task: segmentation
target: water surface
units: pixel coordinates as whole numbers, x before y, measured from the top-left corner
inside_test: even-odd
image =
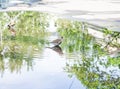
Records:
[[[27,11],[22,11],[20,12],[6,12],[0,13],[1,19],[0,24],[1,22],[1,44],[0,53],[1,51],[0,60],[0,89],[119,89],[120,87],[120,69],[119,52],[108,51],[110,46],[115,44],[110,40],[107,44],[105,39],[96,38],[88,33],[88,29],[87,24],[80,22],[67,20],[65,19],[60,19],[50,15],[43,13]],[[64,37],[62,43],[58,46],[51,45],[51,41],[55,39],[62,37],[60,36]],[[11,32],[12,30],[6,26],[13,23],[15,23],[12,29],[16,32],[15,35]],[[115,39],[119,37],[119,33],[113,32],[112,35],[114,35]],[[105,29],[106,38],[108,35],[108,33],[111,34],[111,31]],[[114,51],[119,51],[118,49]],[[116,46],[119,47],[119,44]]]

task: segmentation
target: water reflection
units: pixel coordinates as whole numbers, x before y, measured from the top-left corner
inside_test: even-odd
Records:
[[[1,57],[1,74],[2,76],[5,70],[9,69],[11,73],[16,72],[21,72],[21,68],[25,65],[27,65],[27,70],[28,70],[32,69],[33,65],[33,57],[36,50],[37,48],[40,52],[44,47],[44,45],[46,41],[44,40],[46,35],[47,35],[46,31],[44,30],[47,25],[47,20],[43,18],[46,16],[47,18],[47,14],[43,14],[45,15],[43,16],[42,12],[41,14],[37,12],[26,12],[23,11],[19,12],[8,12],[0,13],[1,17],[1,22],[0,20],[1,26],[0,25],[1,29],[1,43],[0,47]],[[43,20],[44,21],[39,21],[39,19]],[[33,25],[28,25],[28,24],[32,24]],[[42,35],[39,35],[40,34]]]
[[[58,46],[48,47],[46,47],[53,50],[58,53],[58,54],[63,55],[63,52],[60,46],[56,45]]]
[[[59,23],[63,26],[59,27],[59,31],[65,38],[66,36],[66,40],[63,42],[62,47],[64,47],[65,50],[66,48],[66,52],[71,53],[75,53],[75,58],[71,57],[75,60],[71,60],[67,56],[68,60],[66,63],[66,71],[72,74],[75,74],[78,79],[89,89],[119,89],[120,87],[119,85],[120,81],[120,76],[119,72],[120,72],[119,66],[118,66],[120,62],[118,62],[119,56],[118,55],[116,59],[116,56],[110,57],[112,56],[107,54],[109,54],[108,47],[107,49],[106,45],[111,47],[112,48],[117,47],[119,48],[119,42],[118,44],[115,39],[114,41],[118,45],[116,46],[115,47],[115,43],[113,43],[113,40],[109,41],[108,43],[103,40],[105,39],[98,39],[90,35],[89,34],[87,31],[87,26],[83,25],[85,26],[84,30],[80,30],[83,29],[81,25],[79,25],[84,23],[75,22],[63,21],[65,22]],[[119,37],[118,35],[119,33],[114,32],[106,30],[105,34],[107,35],[109,32],[109,35],[112,34],[112,39],[118,38]],[[64,24],[68,25],[68,27],[67,28]],[[77,29],[74,28],[77,27]],[[102,45],[105,44],[105,46]],[[116,37],[115,35],[116,33]],[[111,40],[111,37],[110,38]]]
[[[25,12],[10,12],[0,13],[0,17],[5,17],[0,21],[1,25],[0,24],[2,31],[1,31],[0,60],[0,72],[1,76],[0,81],[0,85],[2,89],[39,89],[120,89],[120,73],[119,75],[120,69],[120,63],[119,56],[115,56],[110,54],[108,50],[111,50],[108,48],[116,48],[117,54],[119,54],[119,42],[117,41],[119,37],[119,33],[113,32],[106,29],[103,30],[104,35],[110,39],[108,42],[104,39],[99,39],[89,34],[87,24],[85,23],[60,19],[55,20],[56,22],[49,23],[51,17],[50,15],[37,12],[23,11]],[[61,43],[51,47],[47,46],[50,45],[49,40],[47,40],[51,38],[51,33],[49,33],[48,28],[52,30],[52,27],[57,30],[60,36],[64,38]],[[16,24],[15,24],[14,28],[16,32],[15,39],[11,39],[11,35],[12,36],[7,27],[9,22],[13,19]],[[52,35],[54,39],[54,34],[52,34]]]

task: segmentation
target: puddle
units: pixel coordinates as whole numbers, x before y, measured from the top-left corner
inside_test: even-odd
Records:
[[[91,34],[89,33],[87,24],[82,22],[72,21],[64,19],[61,19],[52,15],[45,13],[26,11],[20,11],[18,12],[1,12],[0,15],[0,39],[1,37],[0,44],[0,76],[1,74],[0,81],[0,89],[95,89],[119,89],[120,80],[120,76],[119,72],[120,72],[119,49],[115,50],[119,47],[118,37],[119,39],[119,33],[110,31],[105,29],[104,30],[102,36],[109,37],[107,38],[100,37],[96,38],[98,32]],[[55,43],[57,44],[52,44],[52,41],[59,38],[62,44]],[[112,37],[108,34],[112,34]],[[63,40],[60,38],[63,37]]]

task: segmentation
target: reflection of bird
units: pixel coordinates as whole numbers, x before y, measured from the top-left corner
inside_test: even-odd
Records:
[[[63,38],[62,36],[61,38],[54,40],[51,42],[49,43],[51,43],[55,46],[59,46],[62,42]]]
[[[62,55],[63,53],[63,52],[60,46],[56,45],[58,46],[51,47],[47,47],[45,48],[49,48],[53,50],[59,54]]]

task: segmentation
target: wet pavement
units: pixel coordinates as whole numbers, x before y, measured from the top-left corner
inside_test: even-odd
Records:
[[[91,24],[94,25],[102,27],[105,27],[112,30],[119,31],[120,25],[119,26],[120,20],[120,1],[118,0],[86,0],[54,0],[28,0],[29,3],[25,3],[24,0],[11,0],[9,3],[8,8],[4,9],[1,9],[0,11],[17,10],[31,10],[45,12],[53,13],[59,16],[63,16],[65,18],[76,20],[83,21]]]

